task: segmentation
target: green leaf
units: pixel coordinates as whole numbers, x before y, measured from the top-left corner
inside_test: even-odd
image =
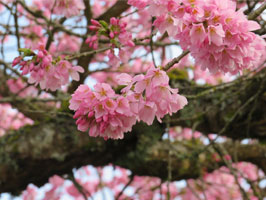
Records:
[[[24,48],[20,48],[18,51],[23,53],[25,57],[26,56],[33,56],[36,54],[30,49]]]
[[[108,30],[109,28],[108,23],[103,20],[100,20],[99,22],[103,27],[104,29]]]

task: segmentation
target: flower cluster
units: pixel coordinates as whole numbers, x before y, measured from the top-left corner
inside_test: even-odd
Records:
[[[81,10],[85,9],[85,7],[82,0],[47,0],[42,2],[45,8],[46,8],[53,12],[52,13],[60,15],[64,15],[65,17],[69,17],[77,15],[79,15]]]
[[[57,43],[52,43],[50,48],[49,49],[50,52],[54,55],[64,55],[67,53],[72,53],[72,54],[79,51],[79,50],[81,43],[80,39],[77,37],[65,34],[59,34],[54,36],[57,41]]]
[[[106,11],[112,7],[116,2],[117,4],[117,0],[98,0],[96,1],[92,1],[91,4],[91,10],[93,17],[93,18],[97,18],[101,15]]]
[[[196,193],[200,196],[204,195],[208,200],[212,200],[219,199],[222,195],[223,199],[242,199],[241,193],[234,177],[230,172],[228,168],[224,166],[216,170],[211,173],[206,173],[203,177],[203,181],[209,184],[205,184],[204,190],[202,190],[202,187],[198,187],[203,184],[202,180],[195,180],[191,179],[187,181],[191,188],[186,188],[181,195],[182,199],[196,200],[198,199],[195,193]],[[250,163],[241,162],[237,163],[233,163],[232,166],[239,171],[235,172],[239,175],[237,181],[241,183],[245,182],[245,178],[251,181],[256,180],[260,177],[260,174],[257,167]],[[252,190],[245,189],[246,194],[249,196],[249,199],[255,200],[259,199],[253,194]]]
[[[118,70],[111,71],[111,70],[107,72],[101,71],[92,73],[90,77],[91,77],[97,81],[98,82],[103,83],[107,83],[111,85],[112,87],[116,87],[120,84],[117,83],[117,78],[116,78],[118,74],[121,74],[121,72],[125,71],[129,74],[136,74],[145,73],[153,64],[152,62],[148,61],[143,62],[140,58],[133,60],[129,63],[124,64],[118,68]]]
[[[170,137],[175,140],[181,140],[179,141],[187,140],[196,139],[198,138],[199,140],[202,135],[201,133],[197,131],[193,131],[192,129],[188,128],[183,128],[179,126],[175,126],[177,127],[171,127],[169,130]]]
[[[98,21],[92,19],[91,21],[92,25],[89,26],[90,30],[95,31],[96,31],[96,35],[100,36],[104,36],[109,38],[112,45],[112,47],[117,47],[117,48],[121,47],[121,45],[134,47],[134,43],[132,40],[132,36],[126,29],[127,23],[125,22],[120,22],[122,21],[113,17],[110,20],[110,24],[109,24],[102,20],[98,22]],[[97,38],[93,37],[93,40],[90,36],[87,40],[87,44],[88,43],[95,41],[95,43]]]
[[[188,55],[183,58],[176,64],[171,67],[168,72],[173,73],[177,72],[181,70],[182,72],[186,74],[187,77],[191,80],[193,80],[197,82],[195,83],[201,84],[205,84],[216,85],[220,83],[223,83],[231,81],[235,79],[236,77],[237,76],[233,76],[229,73],[223,73],[219,72],[215,73],[211,73],[207,70],[202,70],[200,66],[197,65],[191,60],[189,55]],[[188,69],[192,69],[191,73],[188,73]]]
[[[114,169],[112,165],[108,165],[104,167],[98,167],[86,166],[76,170],[74,174],[76,183],[77,183],[82,187],[85,192],[82,194],[73,182],[67,179],[65,179],[57,175],[55,175],[49,178],[49,183],[44,186],[39,188],[32,184],[28,185],[26,190],[21,195],[22,200],[34,200],[38,198],[36,197],[42,196],[41,200],[58,200],[67,195],[69,198],[77,200],[84,200],[84,194],[87,197],[96,196],[95,194],[103,191],[103,188],[108,188],[111,192],[109,193],[115,197],[120,197],[119,199],[131,199],[151,200],[149,199],[159,200],[161,196],[166,197],[168,193],[168,188],[166,183],[161,184],[160,179],[155,177],[139,176],[135,176],[130,185],[132,192],[130,193],[126,192],[122,192],[122,187],[120,186],[125,186],[130,180],[129,176],[130,174],[129,170],[117,166],[116,165]],[[169,186],[171,196],[171,200],[177,197],[179,193],[179,189],[173,181]],[[104,178],[101,180],[97,178],[97,175],[101,175],[101,177],[111,176],[108,179]],[[162,188],[158,187],[160,184]]]
[[[178,94],[178,90],[170,88],[169,83],[169,78],[165,72],[157,68],[150,68],[145,75],[137,75],[133,78],[127,74],[122,74],[118,76],[118,84],[126,86],[121,91],[122,95],[115,94],[114,90],[107,84],[101,83],[96,84],[93,92],[87,85],[81,85],[72,96],[69,108],[76,111],[74,117],[77,118],[76,125],[77,123],[79,131],[86,131],[89,127],[89,135],[94,137],[99,136],[103,137],[106,139],[110,138],[114,139],[123,138],[123,133],[126,132],[131,131],[132,127],[136,122],[141,120],[150,125],[152,124],[155,117],[161,122],[161,118],[168,114],[174,113],[183,108],[188,103],[185,97]]]
[[[149,125],[151,125],[155,117],[161,122],[161,118],[167,114],[171,114],[176,112],[184,107],[188,103],[185,97],[178,94],[178,89],[174,89],[169,86],[169,78],[166,73],[166,72],[158,68],[151,67],[148,71],[146,75],[141,74],[136,76],[132,78],[127,74],[123,74],[119,75],[118,83],[121,85],[126,85],[126,87],[121,91],[129,97],[133,95],[136,99],[139,109],[136,110],[138,114],[139,119],[145,122]]]
[[[6,82],[7,85],[9,89],[12,93],[17,95],[21,97],[34,97],[38,96],[38,89],[36,87],[32,86],[27,86],[27,84],[20,78],[18,79],[8,79]]]
[[[127,31],[126,29],[127,23],[113,17],[110,20],[110,24],[109,24],[102,20],[98,22],[98,21],[92,19],[91,21],[92,25],[89,26],[90,30],[95,31],[97,33],[93,36],[89,36],[86,41],[86,43],[88,43],[91,48],[96,49],[98,48],[98,40],[101,36],[106,37],[110,40],[110,42],[112,49],[108,52],[109,63],[113,66],[117,67],[120,63],[120,61],[124,62],[125,64],[129,59],[131,54],[130,49],[130,48],[135,46],[134,42],[132,40],[132,34]],[[114,48],[118,48],[119,50],[119,57],[116,56],[114,52]]]
[[[2,136],[9,130],[16,130],[26,125],[33,124],[33,121],[30,119],[25,117],[23,114],[12,108],[10,104],[0,104],[0,111],[1,115],[0,122],[0,136]]]
[[[35,97],[44,99],[49,98],[53,98],[53,97],[50,93],[43,91],[40,94],[37,88],[31,85],[26,85],[28,84],[21,79],[22,78],[14,79],[13,78],[7,80],[6,83],[11,93],[12,93],[20,97],[24,97],[22,98],[29,97]],[[46,105],[50,107],[55,107],[60,108],[60,102],[56,102],[55,100],[54,102],[50,101],[52,102],[47,102]],[[64,88],[62,88],[62,91],[64,91]]]
[[[111,138],[116,139],[123,138],[123,133],[131,130],[131,127],[136,123],[136,119],[133,112],[131,112],[127,98],[117,95],[108,84],[103,83],[101,84],[99,83],[94,86],[95,91],[93,91],[86,85],[80,85],[73,95],[70,101],[70,106],[69,108],[76,111],[74,117],[79,119],[76,122],[80,131],[87,131],[88,128],[90,128],[89,135],[95,137],[100,136],[106,138],[104,139]]]
[[[91,197],[107,188],[114,197],[121,197],[118,199],[131,199],[152,200],[166,199],[170,191],[170,199],[194,200],[198,200],[198,197],[204,196],[209,200],[215,200],[222,196],[223,200],[242,199],[241,193],[238,185],[230,171],[227,167],[222,167],[210,173],[203,172],[203,176],[201,180],[190,179],[186,182],[191,187],[183,187],[175,182],[170,182],[167,187],[167,183],[162,183],[160,179],[156,177],[140,176],[134,176],[134,177],[130,184],[130,189],[132,192],[121,192],[123,188],[130,180],[129,176],[130,174],[129,170],[116,166],[115,167],[108,165],[109,166],[95,168],[91,166],[86,166],[79,169],[74,172],[75,181],[85,190],[84,195]],[[72,181],[64,179],[57,175],[49,178],[49,183],[40,188],[37,187],[32,184],[28,185],[27,189],[21,195],[22,200],[32,200],[36,199],[49,200],[51,199],[58,200],[67,195],[70,198],[77,200],[83,200],[84,196],[80,192]],[[238,181],[241,185],[245,183],[247,178],[250,181],[257,181],[264,177],[264,175],[254,164],[243,162],[233,163],[233,167],[238,170],[235,174],[239,175]],[[257,200],[257,198],[250,189],[244,189],[250,200]],[[99,177],[105,177],[109,176],[111,178],[105,178],[99,179]],[[36,198],[41,196],[43,198]]]
[[[22,70],[22,75],[30,74],[28,82],[31,83],[35,83],[35,85],[40,84],[41,89],[49,89],[53,91],[68,83],[70,75],[73,80],[79,81],[79,76],[78,72],[84,72],[83,68],[79,66],[73,66],[70,62],[59,57],[55,60],[53,60],[52,55],[47,51],[45,49],[43,44],[40,44],[38,48],[38,52],[36,55],[31,49],[22,49],[23,55],[15,58],[13,62],[13,66],[19,65],[21,66],[20,70]],[[24,59],[30,57],[32,59]]]
[[[138,8],[138,9],[142,9],[146,7],[149,0],[128,0],[128,4]]]
[[[32,24],[23,29],[22,33],[24,34],[23,37],[25,41],[25,47],[27,48],[31,48],[33,49],[38,48],[39,43],[45,43],[47,39],[44,35],[43,27],[39,25],[36,25]]]
[[[156,17],[154,24],[162,34],[167,31],[169,35],[177,39],[179,39],[181,47],[190,51],[196,62],[202,69],[208,68],[210,72],[214,73],[221,72],[225,73],[228,72],[235,74],[244,69],[251,69],[257,66],[258,64],[265,55],[266,42],[261,37],[251,32],[261,27],[255,21],[249,21],[243,13],[243,10],[236,11],[236,3],[229,0],[224,1],[208,0],[179,0],[175,1],[171,0],[159,0],[155,1],[151,0],[149,3],[149,10],[151,15]],[[130,1],[135,5],[137,6],[136,1]]]

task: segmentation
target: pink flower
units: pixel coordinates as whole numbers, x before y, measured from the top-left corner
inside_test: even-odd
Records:
[[[142,9],[146,7],[148,0],[128,0],[128,4],[136,7],[139,9]]]
[[[150,91],[152,90],[151,79],[150,77],[146,77],[142,75],[138,75],[136,76],[132,79],[137,81],[136,82],[134,90],[137,93],[142,93],[145,89],[149,89],[147,90]]]
[[[117,99],[117,105],[116,112],[120,113],[120,114],[128,116],[132,116],[134,115],[130,109],[129,100],[126,98],[122,96],[119,96]]]
[[[7,84],[9,88],[9,89],[12,93],[16,94],[21,97],[31,96],[33,97],[38,95],[38,89],[32,86],[27,86],[27,84],[21,79],[9,79],[7,80]]]
[[[168,2],[170,0],[149,0],[149,6],[148,10],[150,15],[155,16],[159,16],[164,14],[168,12],[167,8]],[[154,12],[155,11],[157,12]]]
[[[95,20],[91,20],[91,21],[93,25],[89,26],[90,30],[95,31],[95,35],[88,37],[86,41],[89,45],[89,47],[96,49],[98,48],[98,39],[102,37],[106,37],[109,39],[111,48],[108,52],[109,63],[112,67],[117,68],[120,64],[120,62],[127,63],[130,58],[131,55],[133,50],[132,49],[135,45],[135,44],[132,39],[132,34],[126,30],[127,24],[127,23],[122,21],[118,18],[112,17],[108,26],[108,23],[102,21],[101,23]],[[115,56],[114,48],[118,48],[119,50],[119,56]]]
[[[117,68],[120,64],[120,59],[115,55],[113,51],[110,51],[108,55],[109,61],[109,63],[113,68]]]
[[[154,22],[154,26],[157,27],[161,34],[163,34],[166,30],[169,35],[174,37],[178,33],[179,23],[176,19],[171,16],[172,15],[165,14],[165,15],[158,16]]]
[[[161,69],[150,68],[146,75],[137,75],[133,78],[125,73],[118,76],[118,82],[121,84],[126,86],[122,91],[121,95],[116,94],[108,84],[102,83],[97,83],[94,87],[94,91],[88,89],[88,86],[83,85],[78,88],[72,96],[69,108],[76,111],[74,116],[77,120],[76,123],[80,131],[86,131],[89,127],[89,135],[95,137],[100,136],[106,139],[110,138],[115,139],[119,139],[124,137],[124,132],[130,131],[137,120],[141,120],[150,125],[154,122],[155,115],[160,122],[163,116],[167,114],[171,114],[183,108],[187,103],[186,98],[176,93],[179,90],[170,88],[169,83],[169,79],[164,71],[159,70]]]
[[[154,102],[145,102],[140,104],[139,115],[140,120],[141,120],[148,124],[148,125],[152,125],[153,121],[154,120],[157,109],[157,108]]]
[[[47,38],[44,37],[44,30],[42,26],[36,25],[35,25],[31,23],[31,24],[24,29],[23,29],[22,33],[24,33],[25,44],[26,48],[29,48],[34,49],[38,48],[40,42],[41,43],[46,43],[47,39]]]
[[[218,1],[214,0],[202,1],[192,1],[152,0],[148,2],[150,14],[157,17],[154,24],[162,34],[166,30],[169,35],[179,40],[180,44],[183,49],[188,49],[198,65],[204,70],[208,68],[211,73],[218,73],[218,72],[235,74],[244,69],[253,69],[257,66],[265,56],[266,48],[266,43],[261,37],[250,32],[260,28],[259,24],[253,21],[248,20],[241,9],[237,11],[235,2],[229,1]]]
[[[218,46],[222,45],[223,43],[223,38],[225,37],[225,33],[223,29],[221,24],[215,26],[211,25],[208,28],[208,34],[209,44],[211,44],[211,42],[212,42]]]
[[[1,115],[0,122],[0,136],[4,135],[5,134],[7,130],[16,130],[26,125],[32,125],[33,123],[33,121],[31,119],[27,118],[21,113],[20,113],[16,110],[12,108],[10,104],[0,104],[0,111]]]
[[[12,65],[13,67],[19,64],[23,58],[20,56],[17,57],[13,60]]]
[[[116,76],[116,77],[118,84],[123,85],[127,85],[132,81],[132,77],[128,74],[126,73],[122,73]]]
[[[97,83],[94,87],[95,91],[95,95],[98,100],[103,100],[109,97],[110,98],[114,97],[115,95],[115,93],[111,87],[111,86],[105,83],[100,83],[102,84]]]
[[[31,185],[29,185],[25,191],[23,191],[22,195],[22,199],[25,200],[35,200],[38,194],[37,193],[37,188],[35,186]]]
[[[127,32],[128,31],[124,31],[120,33],[118,37],[120,43],[125,46],[134,47],[135,45],[133,41],[132,42],[132,37],[131,33]]]
[[[152,67],[148,70],[147,74],[148,78],[150,76],[152,77],[151,82],[153,87],[155,87],[161,85],[165,85],[169,83],[169,78],[166,73],[165,71],[161,70],[158,68],[152,68]]]
[[[39,44],[38,53],[34,55],[30,60],[25,61],[21,58],[16,58],[13,63],[14,65],[18,63],[21,67],[22,73],[23,75],[30,74],[29,80],[28,78],[29,83],[34,83],[35,85],[40,84],[41,89],[49,89],[53,91],[68,83],[70,76],[74,80],[79,81],[79,76],[78,72],[82,73],[85,70],[79,66],[73,66],[69,61],[65,60],[58,59],[54,61],[52,57],[49,52],[45,50],[43,44]],[[30,55],[25,54],[23,58]]]
[[[197,45],[201,44],[206,38],[207,34],[206,35],[205,29],[202,23],[198,24],[193,24],[191,29],[190,31],[191,43]]]
[[[72,36],[65,34],[56,35],[56,38],[58,42],[58,44],[56,45],[53,43],[49,49],[50,53],[51,53],[54,55],[58,55],[58,56],[62,54],[66,54],[66,52],[73,53],[77,52],[79,50],[81,43],[81,42],[80,38],[73,36]]]
[[[85,42],[88,43],[90,48],[97,49],[98,47],[98,38],[95,34],[94,36],[88,37]]]
[[[52,10],[53,8],[53,13],[66,16],[67,17],[76,16],[74,15],[79,15],[81,10],[85,9],[85,7],[82,0],[46,0],[48,1],[44,1],[43,4],[47,9]]]
[[[230,161],[231,160],[231,156],[227,154],[225,156],[224,154],[224,159],[228,161]]]
[[[69,69],[69,73],[72,79],[76,81],[79,81],[79,73],[84,73],[84,69],[80,66],[74,66]]]

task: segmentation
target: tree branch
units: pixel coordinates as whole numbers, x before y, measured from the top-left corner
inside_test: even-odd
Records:
[[[91,164],[97,166],[107,165],[111,162],[116,165],[130,169],[135,174],[139,175],[156,176],[166,180],[167,178],[167,158],[169,147],[173,153],[172,156],[172,179],[176,180],[199,177],[204,167],[210,172],[218,167],[223,163],[217,163],[211,159],[214,151],[212,150],[206,151],[195,157],[190,153],[201,149],[203,145],[199,143],[192,143],[188,141],[171,143],[170,147],[167,141],[159,141],[164,131],[164,127],[160,124],[154,122],[153,126],[148,126],[141,123],[137,124],[133,129],[132,133],[127,133],[123,140],[117,140],[105,141],[100,138],[91,138],[85,133],[81,133],[76,130],[76,126],[72,118],[65,116],[58,115],[54,118],[37,124],[31,127],[26,127],[13,134],[4,136],[0,140],[0,192],[8,192],[17,193],[24,189],[28,183],[33,183],[39,186],[47,182],[48,178],[55,174],[61,175],[68,173],[75,167],[80,167],[84,165]],[[246,145],[238,145],[236,149],[233,144],[229,143],[224,145],[231,156],[236,152],[239,161],[249,161],[255,163],[266,172],[266,163],[264,162],[266,151],[266,147],[258,144]]]
[[[205,134],[214,133],[218,133],[227,125],[227,130],[223,131],[222,135],[235,139],[251,138],[266,139],[266,111],[265,102],[266,86],[265,82],[266,78],[266,67],[254,75],[254,73],[239,78],[232,82],[215,86],[208,86],[199,88],[194,84],[183,79],[171,79],[172,85],[173,86],[180,89],[180,93],[186,96],[189,102],[185,108],[171,118],[171,125],[173,126],[178,125],[186,127],[195,127],[195,129],[204,133]],[[174,71],[169,74],[173,78],[175,71]],[[238,112],[237,116],[234,116],[236,112]]]

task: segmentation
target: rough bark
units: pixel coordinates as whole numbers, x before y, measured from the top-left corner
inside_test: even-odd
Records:
[[[206,134],[213,133],[217,133],[234,139],[255,138],[262,140],[266,140],[266,68],[255,74],[253,73],[238,79],[230,83],[207,87],[199,87],[190,82],[186,82],[177,78],[174,74],[170,74],[172,77],[172,86],[180,88],[180,92],[188,98],[189,103],[186,107],[171,118],[171,124],[191,127]]]
[[[164,127],[157,122],[150,126],[140,123],[136,125],[131,133],[127,133],[125,139],[113,141],[105,141],[100,138],[91,138],[85,133],[78,132],[73,120],[69,117],[59,115],[54,119],[50,119],[37,124],[31,127],[26,127],[15,133],[0,138],[0,192],[6,192],[17,193],[24,189],[29,183],[33,183],[39,186],[47,182],[49,177],[55,174],[61,175],[71,172],[72,168],[77,168],[89,164],[96,166],[103,166],[111,163],[117,165],[130,169],[133,173],[139,175],[156,176],[165,180],[167,177],[167,157],[169,149],[172,151],[172,172],[174,180],[192,178],[196,178],[200,176],[203,168],[211,171],[218,168],[222,163],[218,163],[212,160],[212,155],[214,151],[212,148],[198,155],[192,154],[204,147],[201,143],[197,141],[177,142],[169,144],[166,140],[161,141],[161,137],[164,132]],[[239,161],[250,161],[257,165],[266,172],[266,163],[262,161],[265,160],[266,147],[260,144],[246,145],[238,145],[236,148],[232,143],[227,143],[225,147],[232,156],[236,154]]]

